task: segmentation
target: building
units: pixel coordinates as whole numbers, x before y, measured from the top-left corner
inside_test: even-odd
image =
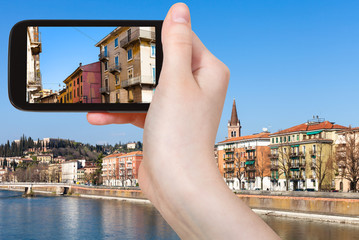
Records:
[[[156,73],[155,58],[156,50],[155,27],[118,27],[110,33],[95,45],[100,48],[99,60],[101,61],[101,68],[102,84],[100,89],[103,103],[147,103],[151,102],[153,94],[156,78]]]
[[[67,103],[67,91],[66,87],[64,88],[60,90],[59,90],[57,102],[60,103]]]
[[[49,164],[48,169],[48,182],[57,183],[63,182],[62,181],[62,164],[58,163],[52,163],[54,164]]]
[[[120,185],[119,176],[119,157],[124,153],[118,153],[116,154],[112,154],[107,156],[102,159],[102,170],[103,184],[107,186],[118,186]]]
[[[336,161],[338,169],[335,175],[335,190],[343,192],[347,192],[354,191],[355,187],[355,180],[359,179],[359,127],[354,128],[349,128],[342,131],[338,132],[338,138],[336,141]],[[359,181],[356,185],[356,190],[359,190]]]
[[[138,183],[138,176],[139,168],[141,164],[143,159],[143,155],[142,151],[135,151],[133,152],[127,153],[120,156],[119,157],[119,177],[121,182],[121,186],[136,186]]]
[[[136,147],[136,143],[128,143],[127,145],[127,149],[135,149]]]
[[[58,94],[56,91],[55,93],[51,93],[45,96],[42,96],[40,99],[40,103],[57,103],[58,101]]]
[[[270,151],[269,146],[269,133],[265,131],[263,132],[246,136],[236,137],[230,138],[217,144],[218,160],[218,166],[221,173],[230,189],[237,190],[241,189],[244,190],[253,190],[258,189],[265,190],[270,188],[270,161],[268,155]]]
[[[77,182],[75,183],[80,184],[84,184],[85,182],[85,168],[83,167],[78,169],[77,170]]]
[[[64,183],[76,183],[78,179],[77,170],[84,167],[85,165],[85,160],[72,160],[70,161],[63,162],[61,165],[62,173],[61,175],[63,184]]]
[[[38,27],[28,27],[27,30],[27,77],[26,81],[27,85],[26,94],[26,98],[27,102],[32,103],[38,102],[41,98],[42,84],[40,68],[40,54],[42,51],[42,47],[39,29]]]
[[[270,134],[270,145],[271,151],[269,155],[271,160],[271,190],[306,190],[315,191],[332,188],[333,184],[335,168],[335,151],[334,144],[338,137],[338,132],[347,128],[325,120],[317,118],[304,123]]]
[[[136,186],[138,182],[138,170],[143,158],[143,155],[141,151],[133,151],[135,152],[112,154],[107,156],[103,158],[102,168],[103,174],[102,173],[103,180],[103,184],[109,186]]]
[[[268,189],[270,186],[270,171],[269,165],[270,163],[268,155],[269,151],[269,134],[265,128],[263,132],[246,136],[241,136],[241,126],[237,114],[236,105],[234,99],[232,109],[231,118],[228,124],[228,135],[227,139],[218,143],[215,147],[218,152],[214,154],[221,174],[230,188],[234,190],[245,189],[249,190],[262,189]]]
[[[51,154],[39,154],[36,159],[37,161],[43,163],[48,163],[46,164],[52,163],[53,159],[53,155]]]
[[[92,64],[83,65],[80,63],[78,68],[70,75],[63,81],[66,85],[66,94],[63,90],[59,91],[62,93],[58,96],[58,102],[63,103],[101,103],[101,95],[99,91],[101,84],[101,79],[100,62],[90,63]]]

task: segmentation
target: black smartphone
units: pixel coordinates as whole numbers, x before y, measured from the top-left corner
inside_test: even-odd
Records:
[[[9,46],[8,84],[10,101],[17,109],[32,111],[100,111],[123,112],[147,112],[158,82],[162,64],[161,30],[163,21],[159,20],[26,20],[15,24],[10,33]]]

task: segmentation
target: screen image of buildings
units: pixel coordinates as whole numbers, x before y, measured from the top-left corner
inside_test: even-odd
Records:
[[[40,53],[47,50],[41,48],[40,32],[38,27],[28,27],[28,34],[27,75],[27,101],[31,103],[150,103],[152,99],[156,82],[156,46],[155,27],[145,27],[138,26],[134,27],[118,27],[109,33],[93,46],[99,49],[98,61],[87,64],[77,63],[72,73],[63,80],[64,87],[58,90],[52,89],[43,89],[43,83],[50,80],[41,79],[40,68]],[[86,62],[85,58],[82,62]]]

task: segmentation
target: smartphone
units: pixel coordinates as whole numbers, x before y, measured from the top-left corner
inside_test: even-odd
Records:
[[[161,29],[163,21],[159,20],[26,20],[15,24],[10,33],[9,42],[8,90],[11,103],[18,109],[30,111],[98,111],[121,112],[147,112],[157,85],[162,65]]]

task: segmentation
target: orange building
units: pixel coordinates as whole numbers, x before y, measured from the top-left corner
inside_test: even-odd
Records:
[[[222,141],[217,144],[217,151],[216,156],[219,169],[227,184],[232,190],[245,189],[253,190],[256,189],[261,189],[265,190],[270,188],[270,160],[268,156],[270,149],[268,146],[270,142],[269,133],[265,128],[263,132],[246,136],[241,136],[241,126],[237,114],[236,106],[234,100],[232,110],[231,119],[228,124],[228,136],[227,140]]]
[[[139,168],[143,158],[143,154],[142,151],[133,151],[135,152],[112,154],[107,156],[103,158],[102,168],[103,174],[102,173],[103,180],[103,184],[109,186],[136,186],[138,182],[138,174]]]

